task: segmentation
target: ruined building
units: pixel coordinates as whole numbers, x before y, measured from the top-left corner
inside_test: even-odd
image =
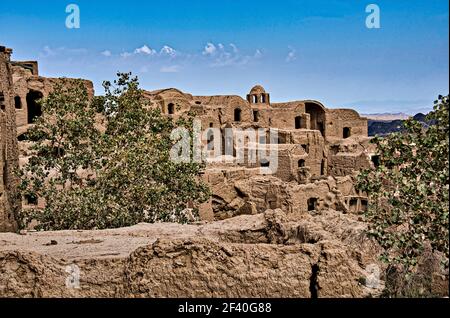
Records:
[[[239,162],[235,160],[210,160],[203,177],[212,186],[213,194],[209,207],[203,207],[201,215],[205,219],[220,219],[242,214],[250,214],[261,213],[268,209],[280,208],[287,212],[304,213],[326,208],[332,208],[346,212],[362,212],[367,206],[367,198],[353,188],[354,177],[360,169],[370,167],[374,151],[368,142],[367,119],[360,117],[356,111],[349,109],[329,109],[316,100],[306,100],[277,103],[271,102],[270,94],[259,85],[252,88],[244,100],[241,96],[194,96],[175,89],[158,90],[146,93],[147,98],[164,113],[175,118],[191,110],[201,120],[202,128],[212,132],[203,136],[204,142],[214,144],[209,149],[216,147],[224,148],[227,143],[225,129],[229,128],[235,132],[233,140],[234,157],[239,151],[243,151],[245,159],[249,158],[255,143],[264,143],[267,147],[272,143],[277,143],[277,169],[270,169],[272,164],[269,160],[261,158],[251,161]],[[261,129],[267,131],[267,136],[258,135],[257,140],[246,139],[245,131],[250,129]],[[244,142],[240,147],[237,143],[237,132],[244,132]],[[277,128],[277,140],[270,140],[270,128]],[[214,130],[219,131],[222,139],[219,143],[215,143]],[[269,168],[265,172],[261,167]]]
[[[20,208],[20,199],[17,195],[17,179],[15,175],[15,171],[18,166],[18,151],[16,127],[15,121],[14,96],[12,73],[10,58],[12,51],[0,45],[0,232],[5,231],[13,231],[17,229],[16,216]]]
[[[204,142],[212,152],[219,146],[222,151],[229,142],[233,150],[231,161],[222,155],[214,155],[216,160],[209,160],[202,177],[211,186],[213,195],[210,201],[200,207],[201,218],[205,220],[223,219],[243,214],[255,214],[279,208],[288,213],[313,213],[324,208],[329,208],[346,213],[363,211],[367,206],[367,198],[354,189],[354,177],[360,169],[371,166],[371,157],[374,151],[368,142],[367,119],[360,117],[356,111],[348,109],[329,109],[316,100],[303,100],[280,103],[272,103],[270,94],[259,85],[252,88],[245,98],[233,95],[221,96],[194,96],[173,88],[144,92],[151,105],[160,109],[165,115],[176,118],[191,111],[198,118],[204,131]],[[9,58],[11,51],[4,48],[0,56],[1,78],[1,150],[2,184],[0,188],[0,230],[11,229],[13,224],[7,218],[19,208],[19,200],[13,200],[15,184],[11,174],[18,161],[17,138],[19,141],[19,160],[22,165],[28,156],[24,134],[36,118],[42,114],[38,100],[48,95],[58,79],[39,77],[37,61],[11,62]],[[265,158],[251,158],[256,147],[270,147],[274,142],[277,146],[276,169],[272,169],[274,162]],[[43,206],[39,199],[22,198],[23,206]],[[241,133],[252,129],[260,131],[257,138],[249,138]],[[277,140],[270,140],[270,129],[277,129]],[[93,83],[86,81],[89,94],[94,96]],[[226,139],[225,129],[233,131],[232,141]],[[243,153],[245,160],[236,161],[237,153]],[[243,144],[237,144],[238,135],[244,138]],[[221,131],[220,137],[214,134]]]

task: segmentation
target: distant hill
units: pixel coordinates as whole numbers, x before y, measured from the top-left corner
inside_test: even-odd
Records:
[[[404,119],[411,117],[405,114],[407,117],[403,119],[388,120],[372,119],[371,120],[369,116],[368,125],[368,132],[369,136],[373,136],[377,135],[382,136],[395,132],[401,131],[403,125]],[[426,121],[426,115],[422,113],[419,113],[412,117],[425,125],[429,125],[430,123]],[[382,118],[387,118],[391,115],[396,116],[403,113],[397,114],[378,114],[381,116],[386,115]],[[362,115],[367,117],[369,115]]]
[[[426,115],[422,113],[417,113],[419,114],[416,114],[413,118],[418,121],[422,122],[426,122]]]
[[[407,114],[399,112],[400,113],[382,113],[364,114],[360,115],[369,119],[369,120],[384,121],[403,120],[405,120],[412,116]]]

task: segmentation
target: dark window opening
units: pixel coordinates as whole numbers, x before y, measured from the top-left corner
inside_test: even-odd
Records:
[[[295,129],[301,129],[302,127],[302,120],[301,116],[297,116],[296,118],[295,116]]]
[[[299,161],[298,159],[298,167],[300,168],[305,167],[305,160],[304,159],[300,159]]]
[[[270,200],[268,203],[270,209],[276,209],[278,208],[278,204],[277,201],[273,200]]]
[[[378,155],[373,155],[371,158],[372,163],[373,163],[376,168],[379,167],[380,163],[380,156]]]
[[[260,161],[261,167],[270,167],[270,161],[266,159],[264,159]]]
[[[318,122],[320,123],[317,123],[318,129],[321,133],[323,137],[324,135],[324,124],[322,122]]]
[[[59,157],[64,157],[65,155],[65,150],[63,148],[59,147],[54,147],[53,150],[53,155],[56,157],[61,158]]]
[[[33,195],[25,195],[25,200],[27,205],[38,205],[38,200],[37,196]]]
[[[27,103],[28,120],[28,124],[32,124],[36,119],[42,115],[42,110],[41,106],[38,102],[39,100],[43,98],[43,94],[41,92],[35,91],[30,91],[27,95],[26,99]]]
[[[322,176],[325,175],[325,160],[322,160],[321,163],[321,174]]]
[[[361,210],[365,212],[366,210],[367,212],[368,206],[368,201],[366,200],[361,200]]]
[[[196,101],[195,104],[200,105],[203,103],[200,101]]]
[[[308,199],[307,203],[308,207],[308,211],[313,211],[317,209],[317,205],[318,199],[316,198],[312,198]]]
[[[29,140],[29,136],[25,133],[18,136],[18,141],[27,141]]]
[[[168,106],[168,113],[169,115],[173,115],[175,112],[175,107],[173,103],[169,103]]]
[[[262,103],[266,103],[266,97],[263,93],[261,96],[261,101]]]
[[[310,129],[315,130],[319,130],[324,137],[325,130],[324,123],[326,119],[325,116],[325,112],[324,108],[320,105],[316,103],[312,102],[308,102],[306,103],[305,104],[305,112],[309,114],[310,116]]]
[[[211,128],[213,128],[213,123],[210,123],[209,126]]]
[[[258,122],[259,120],[259,112],[257,111],[253,111],[253,120],[254,122]]]
[[[3,167],[3,184],[5,187],[8,183],[8,176],[7,169],[8,165],[6,164],[4,164]],[[3,152],[3,156],[5,155]]]
[[[318,274],[320,269],[318,264],[314,264],[312,267],[312,273],[310,279],[310,292],[311,298],[318,298],[318,292],[319,288],[318,281]]]
[[[209,129],[207,135],[207,149],[210,150],[214,150],[214,134],[212,130],[213,129]]]
[[[348,127],[344,127],[343,130],[343,138],[345,139],[350,137],[351,135],[351,129]]]
[[[303,144],[301,145],[304,150],[308,155],[309,152],[309,145],[305,144]]]
[[[256,95],[254,95],[253,98],[254,103],[258,103],[258,96]]]
[[[19,96],[16,96],[14,99],[15,104],[15,108],[17,109],[21,109],[22,108],[22,104],[21,99]]]
[[[0,93],[0,108],[3,112],[5,109],[5,102],[4,104],[5,100],[4,95],[3,93]]]
[[[358,200],[354,198],[352,198],[351,200],[350,198],[350,202],[349,204],[350,208],[352,211],[356,211],[357,210],[357,206]]]
[[[234,110],[234,121],[236,122],[240,122],[241,120],[241,109],[238,108]]]

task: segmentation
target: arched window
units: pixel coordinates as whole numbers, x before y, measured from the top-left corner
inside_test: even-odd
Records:
[[[298,159],[298,167],[300,168],[305,167],[305,160],[304,159],[300,159],[299,161]]]
[[[258,122],[259,120],[259,112],[255,110],[253,112],[253,120],[254,122]]]
[[[266,103],[266,98],[265,94],[261,94],[261,101],[262,103]]]
[[[19,96],[15,96],[14,100],[15,104],[15,108],[17,109],[21,109],[22,108],[22,104],[21,99]]]
[[[350,137],[351,135],[351,129],[348,127],[344,127],[343,130],[343,138],[345,139]]]
[[[208,129],[207,138],[207,149],[210,150],[214,150],[214,134],[213,129]]]
[[[317,209],[317,205],[318,199],[316,198],[311,198],[307,200],[308,211],[313,211]]]
[[[315,130],[319,130],[324,137],[325,131],[324,123],[325,121],[325,112],[324,108],[320,105],[316,103],[312,102],[308,102],[306,103],[305,104],[305,110],[310,116],[310,129]]]
[[[42,111],[41,106],[37,101],[43,98],[43,94],[40,92],[31,90],[27,95],[26,100],[27,102],[28,124],[33,124],[36,118],[41,116],[42,115]]]
[[[234,111],[234,121],[236,122],[240,122],[241,120],[241,109],[237,108]]]
[[[173,115],[175,112],[175,107],[173,103],[169,103],[168,106],[168,113],[169,115]]]
[[[259,101],[258,100],[258,96],[256,95],[254,95],[253,98],[254,103],[258,103]]]

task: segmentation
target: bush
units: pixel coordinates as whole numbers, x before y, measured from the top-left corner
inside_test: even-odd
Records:
[[[33,155],[22,169],[20,189],[23,195],[34,196],[44,199],[46,208],[23,211],[22,228],[32,220],[37,220],[39,224],[37,228],[47,230],[80,229],[102,229],[129,226],[142,222],[170,221],[175,222],[187,222],[188,218],[185,212],[189,204],[197,205],[209,199],[209,189],[198,177],[203,165],[195,163],[176,163],[170,160],[170,150],[174,143],[170,138],[171,130],[181,125],[192,130],[192,119],[188,116],[175,122],[149,106],[138,86],[137,78],[131,78],[131,74],[118,74],[118,79],[112,83],[104,82],[105,97],[90,99],[82,81],[64,79],[42,103],[43,114],[28,134],[36,141],[32,147]],[[194,217],[198,216],[198,211],[193,210]],[[104,122],[102,126],[98,121],[101,117]]]
[[[366,216],[369,226],[369,235],[375,238],[384,249],[383,260],[389,264],[390,268],[397,268],[404,275],[406,280],[410,280],[414,271],[417,267],[419,258],[423,256],[425,246],[429,244],[432,252],[442,253],[443,265],[448,271],[449,235],[449,124],[448,118],[449,112],[449,96],[440,96],[435,103],[434,109],[427,117],[427,121],[434,123],[427,127],[412,119],[406,121],[402,132],[393,133],[384,138],[376,137],[372,140],[377,146],[377,151],[380,159],[379,164],[375,169],[363,171],[358,177],[357,188],[368,194],[370,203]]]

